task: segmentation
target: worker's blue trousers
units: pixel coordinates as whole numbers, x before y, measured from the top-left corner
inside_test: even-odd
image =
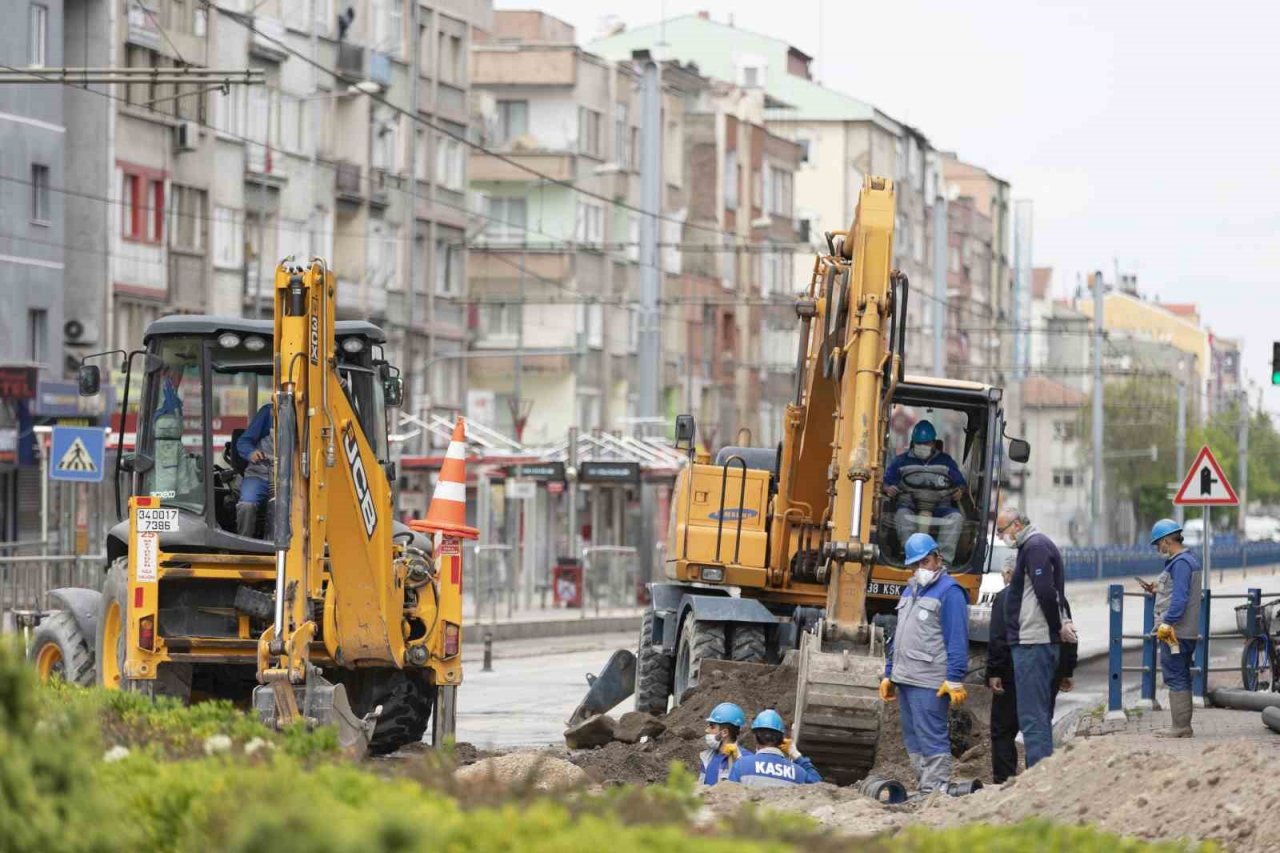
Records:
[[[1184,692],[1192,690],[1192,676],[1191,672],[1194,654],[1197,644],[1197,640],[1179,640],[1179,650],[1174,653],[1166,643],[1159,642],[1161,667],[1165,684],[1168,690],[1176,692],[1180,691]]]
[[[950,753],[949,728],[948,720],[950,697],[937,695],[936,689],[897,684],[896,691],[899,698],[902,734],[907,753],[921,755],[926,757]]]

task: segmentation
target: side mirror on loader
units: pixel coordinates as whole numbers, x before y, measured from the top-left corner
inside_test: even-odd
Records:
[[[675,427],[675,446],[677,450],[685,450],[692,451],[696,434],[696,422],[693,415],[684,414],[676,416]]]
[[[383,388],[386,407],[400,407],[403,403],[403,381],[401,377],[397,375],[384,377],[383,382]]]
[[[82,364],[78,370],[78,390],[80,396],[89,397],[97,395],[100,391],[101,381],[100,367],[93,365],[88,365]]]
[[[1029,460],[1031,449],[1029,442],[1022,439],[1010,439],[1008,455],[1011,460],[1020,463],[1025,463]]]

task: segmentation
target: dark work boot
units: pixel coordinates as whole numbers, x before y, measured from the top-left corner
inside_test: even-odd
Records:
[[[1164,738],[1186,738],[1194,736],[1191,724],[1193,709],[1192,691],[1170,691],[1169,700],[1172,724],[1169,728],[1156,731],[1153,736]]]

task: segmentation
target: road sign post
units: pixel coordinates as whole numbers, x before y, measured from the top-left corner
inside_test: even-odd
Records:
[[[1176,506],[1203,506],[1203,543],[1202,585],[1204,590],[1209,590],[1211,522],[1211,506],[1238,506],[1238,498],[1209,447],[1202,447],[1186,474],[1173,500]]]

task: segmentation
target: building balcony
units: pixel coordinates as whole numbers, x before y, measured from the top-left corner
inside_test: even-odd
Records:
[[[485,48],[474,51],[472,55],[472,86],[575,86],[577,82],[578,49],[571,47],[546,47],[522,46],[520,51],[503,47]]]
[[[364,199],[364,193],[361,183],[361,168],[359,164],[339,160],[335,165],[335,195],[339,201],[354,204],[360,204]]]
[[[482,154],[472,155],[469,165],[469,174],[471,182],[532,182],[540,179],[516,165],[527,167],[556,180],[571,181],[575,179],[573,154],[562,152],[513,153],[505,153],[506,160]]]
[[[253,32],[251,36],[250,49],[251,54],[260,58],[274,62],[283,62],[289,55],[282,45],[285,38],[285,26],[281,20],[258,16],[253,19]]]

